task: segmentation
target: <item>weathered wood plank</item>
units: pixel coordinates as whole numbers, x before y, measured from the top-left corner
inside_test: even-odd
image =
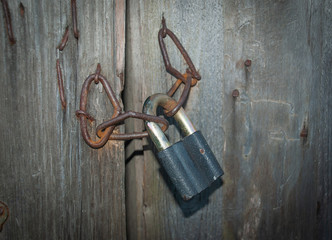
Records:
[[[127,15],[127,58],[126,105],[132,109],[141,110],[143,103],[148,96],[159,92],[166,93],[175,80],[166,73],[159,47],[157,35],[161,25],[161,17],[163,13],[166,19],[167,26],[176,34],[184,46],[202,75],[202,79],[192,91],[186,106],[186,111],[198,129],[202,130],[219,160],[222,161],[222,145],[219,138],[223,135],[221,127],[215,127],[221,120],[221,108],[215,107],[220,105],[222,101],[222,82],[215,79],[220,80],[223,63],[223,51],[221,43],[223,30],[221,1],[193,1],[189,2],[177,1],[170,2],[164,1],[129,1]],[[209,204],[194,214],[195,208],[199,208],[207,202],[207,195],[193,203],[179,205],[168,187],[159,170],[159,165],[152,150],[153,146],[150,142],[145,141],[136,144],[138,155],[131,155],[135,151],[130,148],[128,155],[133,156],[127,166],[127,188],[128,236],[132,239],[213,239],[221,237],[221,193],[220,188],[210,196]],[[173,43],[167,37],[166,42],[168,47],[171,63],[184,73],[187,66]],[[179,132],[172,126],[168,133],[172,142],[179,138]],[[133,128],[137,131],[142,130],[144,124],[136,123]],[[144,149],[144,155],[139,151]],[[212,95],[211,92],[219,94]]]
[[[190,1],[154,2],[141,0],[128,2],[127,83],[126,105],[139,111],[146,97],[156,92],[166,92],[172,81],[165,71],[157,40],[161,14],[165,15],[168,27],[178,36],[202,75],[202,80],[192,91],[186,107],[187,112],[197,127],[202,130],[225,170],[222,187],[215,190],[205,207],[195,212],[206,200],[207,196],[202,197],[201,202],[179,206],[160,173],[151,142],[135,143],[129,151],[130,161],[127,165],[127,175],[128,236],[133,239],[296,239],[331,238],[331,170],[331,113],[329,107],[331,84],[331,61],[327,60],[331,58],[331,4],[324,1],[229,1],[206,2]],[[169,40],[170,54],[173,65],[184,70],[186,65]],[[299,137],[304,123],[309,127],[309,135],[307,141]],[[169,132],[172,142],[180,135],[172,128]],[[246,69],[243,62],[247,59],[252,59],[252,66]],[[232,92],[236,88],[240,93],[239,98],[232,98]],[[142,129],[142,124],[137,123],[131,127],[138,131]],[[143,151],[143,155],[132,155],[136,148]]]
[[[82,220],[85,224],[86,228],[82,230],[84,238],[93,239],[106,239],[110,238],[125,239],[124,162],[124,146],[122,142],[109,142],[101,149],[97,151],[89,148],[84,142],[82,146],[82,162],[86,166],[85,171],[87,188],[84,188],[82,194],[86,197],[86,201],[81,206],[85,210],[82,215]],[[84,1],[80,3],[78,10],[82,13],[79,24],[80,36],[78,43],[78,88],[80,89],[85,78],[94,71],[98,62],[101,63],[102,70],[102,74],[107,78],[117,95],[118,100],[124,83],[116,76],[124,71],[124,23],[125,5],[124,1],[104,1],[97,4],[88,1]],[[89,111],[97,120],[93,127],[112,116],[112,107],[100,85],[91,86]]]
[[[14,46],[10,47],[3,28],[4,24],[2,16],[0,20],[0,36],[3,53],[0,58],[1,82],[3,86],[0,91],[1,131],[3,137],[0,144],[1,154],[1,184],[0,199],[8,204],[11,214],[2,232],[0,238],[11,239],[125,239],[124,172],[124,147],[122,143],[109,143],[102,150],[92,150],[85,143],[81,137],[78,121],[75,116],[75,112],[79,107],[79,99],[82,83],[89,74],[95,71],[98,61],[103,65],[102,73],[108,78],[119,96],[123,83],[115,74],[124,71],[124,30],[125,2],[118,0],[113,2],[103,1],[93,4],[88,1],[78,1],[77,6],[80,37],[78,41],[73,37],[70,1],[59,1],[55,3],[44,1],[21,1],[25,9],[24,15],[20,16],[19,1],[9,1],[12,17],[14,32],[17,42]],[[92,86],[88,109],[100,122],[111,114],[112,110],[105,97],[94,89],[99,88]],[[67,109],[61,110],[56,77],[55,61],[58,56],[60,60],[63,72]],[[57,54],[56,49],[68,24],[70,28],[69,41],[63,52]]]
[[[318,122],[331,123],[326,120],[319,119],[312,113],[322,110],[311,90],[318,91],[321,71],[325,68],[321,65],[322,58],[319,51],[325,36],[320,35],[318,26],[323,22],[319,13],[324,9],[321,1],[310,2],[296,1],[258,1],[254,2],[224,2],[225,29],[224,112],[223,125],[226,133],[224,154],[225,184],[223,188],[223,227],[225,239],[278,239],[315,239],[315,235],[319,234],[315,229],[316,221],[317,191],[321,188],[316,179],[329,179],[328,173],[321,174],[316,170],[321,162],[313,156],[318,143],[324,139],[317,136],[317,129],[313,131],[316,136],[311,135],[306,142],[299,136],[305,122],[311,130]],[[231,96],[231,91],[236,88],[240,90],[240,97],[234,101]],[[247,71],[242,63],[247,59],[252,59],[252,65]],[[310,43],[310,38],[315,38],[315,44]],[[322,152],[327,151],[331,154],[327,147]],[[325,140],[331,138],[325,135]],[[316,102],[313,106],[310,102]],[[325,217],[324,222],[329,220]]]
[[[166,92],[174,80],[165,72],[157,41],[161,15],[165,15],[169,27],[180,39],[202,75],[202,80],[192,91],[185,109],[196,126],[202,130],[225,171],[223,186],[213,188],[199,199],[188,204],[178,203],[174,196],[174,189],[168,186],[159,170],[151,142],[135,140],[126,145],[127,162],[126,179],[128,237],[132,239],[275,239],[331,239],[331,206],[332,166],[331,157],[332,115],[330,106],[331,98],[331,35],[332,7],[330,1],[261,1],[155,2],[142,0],[129,2],[126,85],[125,96],[127,109],[140,111],[145,98],[156,92]],[[124,146],[122,142],[110,142],[101,150],[91,150],[82,139],[74,112],[78,109],[81,86],[85,78],[94,71],[98,62],[102,64],[102,74],[106,76],[119,97],[124,87],[124,75],[125,1],[91,3],[87,0],[78,3],[80,39],[76,42],[71,31],[66,49],[58,55],[55,50],[67,25],[72,26],[69,1],[56,3],[21,1],[26,10],[21,16],[18,1],[9,1],[16,45],[9,46],[2,15],[0,21],[0,44],[3,50],[0,60],[1,83],[0,94],[0,131],[3,136],[0,143],[1,184],[0,199],[9,205],[11,215],[0,237],[6,239],[124,239],[126,235],[124,196]],[[93,85],[90,93],[88,111],[98,119],[91,129],[112,114],[112,108],[100,86]],[[61,110],[56,79],[55,61],[58,56],[61,62],[68,105],[65,111]],[[186,66],[171,41],[166,41],[173,65],[185,71]],[[143,129],[142,121],[129,121],[127,131],[139,131]],[[300,132],[305,122],[310,132],[307,140],[300,138]],[[172,126],[168,133],[172,142],[179,138],[179,133]],[[246,70],[243,64],[247,58],[252,59],[252,66]],[[236,87],[241,95],[235,99],[231,96]]]
[[[316,220],[315,231],[315,239],[323,239],[325,240],[332,239],[332,152],[332,109],[331,105],[332,97],[331,93],[332,91],[332,39],[332,27],[330,23],[332,22],[332,1],[317,1],[308,6],[308,18],[312,21],[308,21],[308,35],[307,40],[310,47],[312,58],[311,80],[308,91],[310,96],[309,105],[310,110],[308,123],[309,127],[309,140],[310,148],[303,153],[305,161],[314,161],[314,178],[313,182],[317,185],[314,193],[316,194],[316,207],[315,216]]]

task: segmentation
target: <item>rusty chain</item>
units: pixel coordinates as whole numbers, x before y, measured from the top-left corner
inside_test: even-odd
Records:
[[[167,72],[173,76],[178,79],[181,79],[184,83],[186,80],[182,74],[176,69],[172,66],[170,62],[165,44],[163,39],[168,35],[174,43],[180,52],[189,67],[189,71],[190,71],[195,80],[195,81],[191,82],[193,87],[201,77],[191,60],[191,59],[179,40],[173,32],[167,28],[165,19],[163,16],[162,21],[162,28],[159,30],[158,34],[158,38],[159,44],[163,58],[166,69]]]
[[[138,139],[148,137],[147,131],[139,132],[115,134],[113,132],[116,126],[123,124],[125,119],[134,118],[158,123],[163,125],[161,130],[166,131],[169,125],[168,121],[162,117],[154,116],[132,111],[124,112],[121,107],[110,85],[104,76],[100,74],[101,70],[100,63],[97,66],[96,72],[88,77],[83,84],[80,101],[80,110],[76,111],[76,116],[79,118],[81,130],[83,138],[88,145],[93,148],[100,148],[104,146],[108,140],[123,140]],[[162,27],[158,33],[158,38],[159,44],[166,69],[167,72],[177,79],[177,80],[168,91],[167,95],[171,97],[173,96],[181,84],[184,83],[185,85],[180,97],[173,109],[165,113],[166,117],[171,117],[175,115],[186,101],[188,97],[191,87],[195,86],[201,77],[191,60],[188,54],[174,33],[166,27],[166,22],[164,16],[162,19]],[[93,141],[90,136],[87,129],[87,120],[92,121],[96,121],[91,115],[86,112],[87,100],[88,93],[90,86],[93,81],[97,84],[101,82],[106,93],[114,108],[112,118],[104,122],[97,126],[96,130],[96,134],[100,139],[96,141]],[[170,63],[166,47],[163,39],[168,35],[170,37],[182,55],[188,66],[186,73],[182,74],[176,69]]]
[[[135,118],[154,122],[158,123],[163,124],[162,129],[164,131],[166,131],[168,127],[168,121],[160,117],[154,116],[149,115],[133,111],[123,112],[119,102],[116,97],[114,92],[107,80],[104,76],[100,74],[101,70],[100,64],[98,63],[96,73],[88,76],[83,85],[82,88],[80,100],[80,110],[76,111],[76,116],[79,118],[81,131],[83,138],[88,145],[93,148],[97,149],[103,147],[109,139],[114,140],[126,140],[147,137],[149,133],[145,132],[140,132],[117,134],[112,134],[116,126],[121,124],[125,119],[130,118]],[[87,120],[94,121],[96,120],[89,114],[86,111],[88,96],[89,89],[92,82],[95,82],[96,84],[101,83],[114,109],[113,116],[112,114],[111,120],[105,122],[98,126],[97,131],[97,136],[101,138],[96,141],[92,140],[88,131],[87,126]]]
[[[171,111],[165,112],[165,116],[171,117],[175,115],[179,109],[180,109],[187,99],[190,91],[190,87],[196,86],[197,82],[201,77],[191,60],[191,59],[179,40],[173,32],[166,27],[166,21],[164,17],[162,17],[162,27],[158,33],[158,40],[166,70],[170,74],[177,79],[177,80],[170,89],[167,93],[168,96],[172,97],[179,87],[183,81],[185,83],[185,87],[176,105]],[[183,57],[189,68],[187,69],[185,74],[182,74],[176,69],[172,66],[169,59],[167,50],[163,39],[167,37],[167,35],[169,36],[176,46],[180,52]],[[188,84],[188,80],[190,83]]]
[[[103,137],[105,129],[106,129],[115,125],[118,125],[122,123],[125,119],[132,118],[140,119],[145,121],[154,122],[158,123],[163,124],[162,129],[165,133],[169,125],[168,121],[166,119],[156,116],[141,113],[132,111],[127,111],[129,112],[124,112],[122,113],[118,116],[112,119],[101,124],[97,127],[97,136],[99,137]],[[148,134],[146,130],[142,132],[127,133],[121,134],[113,134],[108,138],[111,140],[123,140],[138,139],[146,137],[148,137]]]
[[[76,116],[79,118],[81,131],[83,138],[88,145],[93,148],[100,148],[104,146],[108,140],[113,131],[115,127],[115,125],[107,129],[104,134],[103,137],[96,141],[92,140],[87,129],[87,119],[93,122],[94,118],[86,112],[87,102],[88,98],[88,94],[91,83],[95,81],[97,75],[98,75],[98,82],[102,82],[101,83],[108,97],[111,102],[114,109],[113,112],[112,118],[118,117],[121,112],[121,108],[119,103],[115,96],[115,95],[110,85],[104,76],[97,73],[97,74],[93,74],[87,77],[82,87],[80,102],[80,110],[76,112]]]

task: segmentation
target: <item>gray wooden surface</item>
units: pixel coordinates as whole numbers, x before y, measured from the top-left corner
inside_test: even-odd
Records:
[[[127,222],[128,236],[132,239],[331,239],[331,180],[332,165],[331,138],[332,123],[331,108],[331,19],[331,1],[152,1],[128,1],[127,22],[127,85],[125,90],[126,106],[139,111],[145,99],[153,93],[166,92],[174,80],[165,71],[157,40],[161,17],[164,12],[168,27],[178,36],[202,75],[202,79],[192,91],[185,108],[192,121],[202,131],[225,171],[222,187],[214,186],[210,191],[191,203],[177,203],[173,187],[169,188],[159,170],[160,166],[155,158],[155,150],[149,141],[137,141],[127,144]],[[186,65],[169,40],[169,54],[174,67],[185,70]],[[308,139],[299,138],[304,123],[308,126]],[[173,127],[168,133],[172,142],[180,136]],[[142,123],[135,122],[128,129],[142,130]],[[246,69],[243,62],[247,59],[252,59],[252,66]],[[234,100],[231,92],[237,88],[241,95]]]
[[[332,140],[330,135],[320,136],[319,129],[323,126],[331,131],[331,110],[317,96],[321,94],[328,96],[331,91],[331,83],[325,83],[323,72],[330,68],[331,62],[331,43],[330,39],[331,33],[327,28],[331,19],[331,4],[323,1],[256,1],[256,4],[227,2],[224,6],[225,20],[225,54],[224,89],[225,93],[223,119],[226,146],[224,150],[225,184],[223,188],[223,226],[225,238],[266,239],[276,238],[283,239],[322,239],[319,237],[331,238],[331,233],[326,226],[320,232],[315,229],[331,221],[331,203],[326,202],[327,199],[331,200],[331,191],[325,188],[324,192],[325,196],[319,196],[319,189],[326,184],[331,187],[331,149],[318,147],[324,142]],[[301,139],[300,134],[304,123],[308,126],[309,135],[307,140]],[[240,97],[234,103],[230,95],[233,88],[240,89]],[[252,66],[248,71],[244,71],[242,61],[247,58],[252,59]],[[330,215],[320,222],[319,217],[322,213]],[[326,154],[326,159],[318,156],[319,152]],[[322,174],[321,167],[330,171]],[[326,117],[318,116],[317,112],[324,113]]]
[[[171,1],[129,1],[127,15],[127,60],[126,103],[128,107],[140,110],[145,99],[156,92],[165,93],[176,80],[166,73],[159,47],[157,35],[161,25],[161,17],[163,13],[168,27],[175,33],[191,57],[193,62],[202,76],[202,80],[192,89],[186,105],[186,111],[196,127],[202,131],[218,159],[222,163],[224,131],[221,127],[222,116],[223,80],[221,79],[224,61],[223,52],[223,14],[221,1]],[[164,179],[160,171],[160,167],[155,157],[155,151],[150,141],[143,141],[141,149],[143,153],[139,151],[134,152],[131,148],[127,149],[127,156],[130,160],[127,164],[127,202],[128,236],[132,239],[213,239],[222,237],[222,192],[219,186],[189,204],[181,203],[181,207],[177,201],[178,197],[173,195],[174,187],[168,187],[168,181]],[[178,52],[174,44],[167,38],[166,43],[173,66],[184,72],[187,66]],[[178,131],[173,126],[168,133],[172,142],[180,138]],[[136,122],[135,126],[137,131],[143,126]],[[178,93],[175,98],[179,97]]]
[[[4,26],[3,11],[0,15],[0,43],[1,47],[0,64],[1,79],[0,98],[1,133],[0,148],[0,200],[9,204],[10,216],[0,235],[0,239],[126,239],[124,180],[124,144],[120,142],[108,143],[102,150],[94,150],[87,146],[81,136],[78,122],[74,113],[79,107],[79,97],[82,85],[86,77],[95,71],[97,63],[101,63],[103,75],[107,77],[117,94],[121,93],[123,82],[115,75],[124,71],[124,54],[125,2],[120,0],[112,1],[99,1],[93,4],[89,1],[77,1],[79,40],[75,40],[72,30],[72,23],[70,1],[16,1],[9,1],[16,44],[10,47]],[[112,107],[99,86],[92,84],[89,100],[88,111],[98,119],[98,123],[112,115]],[[68,107],[62,111],[59,98],[55,63],[58,56],[60,58]],[[56,49],[68,24],[70,28],[69,41],[63,52],[57,53]],[[19,6],[20,2],[24,5],[25,11],[21,17]]]
[[[14,1],[9,1],[16,45],[10,46],[5,30],[2,8],[0,16],[0,71],[1,75],[0,102],[0,180],[0,200],[8,204],[11,214],[0,235],[0,239],[287,239],[332,239],[332,234],[332,149],[331,79],[332,75],[332,2],[322,0],[268,1],[211,1],[166,1],[128,0],[102,1],[95,3],[87,0],[77,1],[79,40],[75,39],[72,32],[70,1]],[[86,145],[81,136],[78,122],[74,113],[79,107],[79,98],[81,87],[86,77],[95,71],[97,63],[101,62],[102,74],[109,80],[119,99],[123,90],[125,110],[141,111],[145,99],[152,94],[167,91],[175,80],[165,71],[157,39],[163,13],[168,26],[180,39],[203,78],[191,91],[185,109],[195,126],[202,131],[225,172],[222,182],[218,182],[199,197],[188,203],[181,201],[162,171],[155,156],[156,150],[150,140],[114,141],[107,143],[103,149],[93,150]],[[90,128],[91,134],[95,126],[111,116],[112,108],[100,85],[92,84],[89,96],[88,112],[98,120]],[[60,58],[68,107],[62,111],[58,92],[55,65],[56,58]],[[166,43],[173,66],[184,72],[187,66],[168,37]],[[57,53],[56,48],[67,25],[70,26],[69,42],[63,52]],[[145,128],[140,120],[126,120],[126,131],[140,131]],[[174,143],[181,135],[172,125],[167,133]],[[299,138],[304,124],[308,127],[308,139]],[[245,59],[252,59],[252,67],[244,68]],[[231,97],[233,89],[239,89],[239,98]],[[19,2],[25,6],[25,13],[20,15]],[[125,131],[123,126],[116,131]]]

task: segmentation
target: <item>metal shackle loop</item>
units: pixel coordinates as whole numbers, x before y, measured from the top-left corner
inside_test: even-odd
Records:
[[[174,99],[165,94],[159,94],[155,94],[147,98],[143,106],[143,113],[156,116],[158,106],[162,107],[168,111],[172,110],[177,103]],[[148,132],[158,151],[164,150],[172,145],[167,138],[158,124],[154,122],[145,121],[145,125]],[[182,106],[177,113],[173,116],[180,128],[184,136],[187,136],[197,131],[193,125],[191,121],[186,114]]]

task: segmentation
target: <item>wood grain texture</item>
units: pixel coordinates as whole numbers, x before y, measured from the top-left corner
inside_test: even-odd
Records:
[[[2,14],[0,21],[0,42],[3,53],[0,57],[1,86],[0,90],[1,140],[0,199],[8,204],[11,214],[0,235],[1,239],[125,239],[124,172],[124,144],[119,142],[108,143],[102,150],[93,150],[86,145],[81,136],[78,122],[74,113],[79,107],[79,98],[82,85],[86,77],[95,71],[98,62],[102,63],[102,74],[107,77],[119,97],[124,82],[116,77],[116,72],[124,72],[124,53],[125,1],[117,0],[113,2],[99,0],[97,4],[92,4],[88,1],[77,1],[79,41],[73,37],[71,16],[70,1],[21,1],[24,7],[24,14],[20,14],[19,1],[9,1],[14,31],[17,43],[10,47],[5,34]],[[89,98],[88,111],[97,118],[98,123],[112,115],[112,108],[104,93],[100,93],[100,87],[93,84]],[[55,63],[60,58],[67,102],[67,108],[62,111],[57,86]],[[67,25],[71,26],[69,40],[63,52],[57,53],[56,48],[60,41]]]
[[[317,156],[321,154],[331,155],[330,147],[318,147],[325,142],[330,142],[331,136],[319,136],[319,126],[325,126],[327,132],[331,131],[331,113],[325,111],[324,102],[317,97],[317,93],[325,89],[323,95],[331,90],[331,84],[322,83],[321,75],[329,68],[324,60],[332,44],[326,44],[330,34],[328,30],[323,30],[327,23],[326,19],[331,18],[331,13],[323,15],[324,1],[258,1],[254,2],[225,2],[224,8],[225,18],[225,41],[224,100],[223,125],[226,133],[224,154],[225,182],[223,189],[223,235],[225,239],[328,239],[332,236],[326,229],[330,216],[317,220],[317,206],[324,208],[324,212],[331,212],[331,203],[322,204],[322,196],[316,195],[323,186],[324,199],[331,198],[329,191],[324,186],[331,186],[331,174],[320,169],[322,163],[326,169],[331,169],[331,161]],[[300,133],[305,123],[312,133],[306,140],[300,137]],[[240,97],[234,101],[230,95],[234,88],[240,89]],[[247,71],[242,63],[247,59],[252,59],[252,65]],[[324,233],[316,229],[316,225],[325,227]],[[318,116],[316,112],[323,112],[327,117]],[[325,47],[324,53],[319,51]]]
[[[159,47],[157,35],[161,25],[161,19],[163,12],[166,19],[167,26],[175,33],[191,57],[193,62],[203,78],[192,91],[186,105],[186,111],[196,127],[203,132],[220,162],[222,161],[222,143],[223,133],[220,127],[214,128],[221,122],[222,110],[219,106],[222,102],[222,81],[220,81],[223,65],[223,46],[220,42],[223,38],[222,6],[220,1],[129,1],[127,15],[127,62],[126,73],[127,77],[125,93],[126,106],[140,111],[144,102],[147,97],[155,93],[165,93],[176,80],[166,73]],[[127,175],[127,223],[128,235],[130,239],[213,239],[222,235],[221,222],[221,192],[219,188],[211,194],[209,192],[189,204],[179,203],[173,195],[174,190],[172,186],[168,187],[169,181],[164,179],[154,153],[155,151],[151,142],[146,140],[142,142],[130,143],[132,149],[127,149],[129,160],[126,167]],[[165,39],[172,65],[184,73],[187,67],[179,52],[169,38]],[[174,142],[181,137],[173,125],[168,132],[171,141]],[[139,122],[134,122],[132,128],[137,131],[142,130],[143,124]],[[219,93],[212,96],[212,88],[214,93]],[[213,117],[200,117],[209,115]],[[135,152],[135,143],[137,148]],[[175,98],[179,97],[178,93]]]
[[[331,239],[331,233],[331,127],[331,112],[330,108],[331,76],[331,3],[326,1],[154,1],[129,1],[127,15],[127,75],[126,106],[140,110],[143,102],[149,95],[159,92],[166,92],[174,80],[165,71],[157,40],[161,17],[163,12],[168,26],[179,38],[202,75],[202,79],[192,91],[185,109],[197,128],[202,131],[225,171],[222,188],[216,187],[191,204],[177,203],[173,188],[168,186],[160,171],[160,167],[155,157],[155,150],[150,141],[136,142],[127,149],[127,211],[128,235],[130,239]],[[170,41],[166,41],[172,64],[184,72],[186,65]],[[300,138],[300,133],[305,123],[309,129],[308,139]],[[168,133],[172,142],[179,138],[178,132],[172,127]],[[131,129],[141,130],[143,125],[139,123],[133,123]],[[238,89],[241,95],[236,99],[231,96],[234,89]],[[247,58],[252,60],[251,67],[245,68],[244,63]]]
[[[2,10],[0,16],[0,43],[2,51],[0,58],[0,131],[2,135],[0,142],[0,200],[9,204],[10,216],[0,235],[0,239],[127,239],[189,239],[332,239],[332,198],[332,115],[331,111],[332,71],[332,1],[315,0],[245,1],[171,1],[129,0],[127,11],[125,0],[91,2],[87,0],[77,1],[79,40],[74,39],[69,1],[8,1],[16,44],[11,47],[5,30]],[[88,147],[81,137],[78,122],[74,113],[79,107],[79,96],[84,79],[96,70],[97,62],[101,63],[103,75],[109,80],[119,99],[124,89],[125,109],[140,111],[145,99],[152,94],[167,91],[175,80],[166,73],[157,39],[162,13],[166,17],[167,25],[179,38],[202,76],[202,80],[192,90],[185,108],[196,127],[202,131],[225,171],[222,187],[220,182],[192,201],[185,203],[180,200],[155,157],[156,151],[149,140],[136,140],[125,143],[116,141],[109,142],[102,150],[94,150]],[[88,112],[98,120],[90,128],[91,134],[95,126],[111,116],[112,108],[100,85],[92,84],[89,96]],[[65,111],[61,109],[56,78],[55,62],[58,57],[61,63],[67,104]],[[166,39],[172,65],[184,72],[186,64],[171,41]],[[68,24],[71,29],[68,43],[63,52],[57,53],[56,49]],[[140,131],[144,129],[142,120],[127,120],[126,131]],[[177,141],[180,136],[173,124],[168,131],[171,143]],[[308,139],[299,138],[304,124],[308,127]],[[252,59],[252,67],[244,68],[245,59]],[[239,98],[231,97],[233,89],[239,89]],[[126,153],[126,190],[124,175],[124,153]],[[123,126],[115,131],[124,131]]]
[[[315,165],[314,170],[314,183],[318,185],[315,190],[316,198],[316,207],[315,216],[316,220],[315,229],[315,239],[323,239],[325,240],[332,239],[332,153],[332,109],[331,105],[332,97],[331,93],[332,91],[332,39],[332,27],[330,23],[332,22],[332,1],[319,1],[313,2],[308,6],[308,18],[312,20],[307,22],[308,33],[307,40],[312,56],[312,67],[311,71],[312,77],[309,88],[310,104],[310,111],[308,123],[311,136],[309,136],[311,148],[304,152],[305,160],[310,161],[314,160]]]

